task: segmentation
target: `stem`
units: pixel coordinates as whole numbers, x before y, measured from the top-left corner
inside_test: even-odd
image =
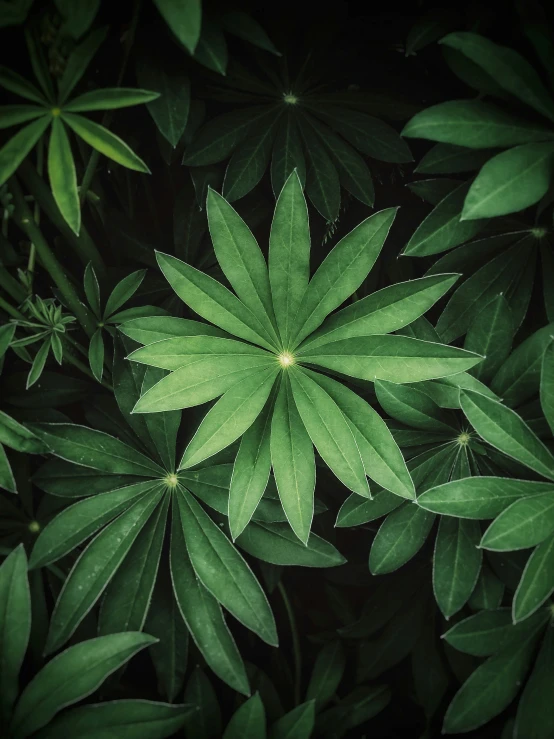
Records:
[[[27,296],[26,293],[21,284],[10,275],[5,267],[0,262],[0,287],[6,291],[18,304],[23,302]]]
[[[277,587],[279,591],[286,609],[291,632],[293,649],[294,673],[294,697],[295,705],[300,705],[301,673],[301,654],[299,638],[295,618],[290,601],[282,582],[279,582]]]
[[[48,245],[40,229],[33,220],[32,214],[25,200],[19,184],[14,176],[10,180],[10,190],[14,197],[14,219],[33,243],[35,244],[37,255],[48,272],[62,293],[68,306],[83,327],[88,336],[91,337],[95,329],[91,320],[76,291],[60,263]]]
[[[138,23],[139,14],[141,5],[141,0],[135,0],[130,28],[126,38],[122,62],[115,87],[120,87],[125,74]],[[95,148],[92,152],[86,167],[80,187],[79,194],[81,206],[84,202],[88,191],[94,177],[100,154]],[[102,120],[102,124],[105,128],[109,128],[113,119],[114,114],[113,109],[105,112]]]
[[[9,315],[16,319],[25,320],[25,316],[16,309],[11,306],[5,299],[0,296],[0,309],[5,311]]]
[[[24,161],[18,170],[27,188],[53,224],[61,233],[65,240],[69,242],[77,253],[81,261],[86,266],[90,261],[99,276],[103,276],[106,269],[101,255],[83,224],[79,236],[72,231],[63,218],[45,182],[29,161]]]

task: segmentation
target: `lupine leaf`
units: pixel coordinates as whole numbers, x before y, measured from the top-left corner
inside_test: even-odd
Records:
[[[500,294],[492,300],[478,313],[470,325],[464,343],[464,348],[482,355],[486,358],[471,370],[472,374],[481,381],[490,381],[509,354],[511,348],[514,330],[512,316],[509,304],[504,295]],[[501,396],[506,401],[505,395]]]
[[[510,551],[530,548],[544,541],[554,530],[554,496],[551,491],[545,493],[524,498],[514,502],[498,516],[488,528],[482,538],[481,547],[495,551]]]
[[[423,545],[429,533],[435,517],[431,514],[415,505],[406,503],[403,506],[389,514],[381,526],[372,544],[369,561],[370,572],[375,575],[388,573],[396,570],[412,558]]]
[[[512,609],[514,623],[523,621],[534,613],[554,591],[554,536],[550,535],[536,547],[527,561],[520,581],[514,596]]]
[[[481,534],[479,525],[471,520],[457,519],[445,516],[440,521],[436,539],[433,563],[433,588],[436,600],[445,618],[448,619],[460,610],[468,600],[474,588],[481,569],[482,554],[478,548],[479,541]]]

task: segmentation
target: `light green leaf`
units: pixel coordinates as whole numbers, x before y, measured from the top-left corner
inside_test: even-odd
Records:
[[[136,475],[143,477],[164,477],[164,469],[139,452],[117,439],[103,432],[77,425],[65,423],[31,424],[32,431],[43,440],[55,455],[76,464],[110,473]]]
[[[469,391],[462,391],[460,395],[462,410],[477,433],[492,446],[512,458],[518,461],[544,477],[554,481],[554,457],[548,449],[517,414],[494,399]]]
[[[206,588],[231,614],[268,644],[277,646],[278,641],[274,619],[267,599],[254,575],[245,561],[218,526],[211,520],[196,501],[184,488],[180,488],[177,497],[183,531],[192,565],[198,578]]]
[[[514,623],[523,621],[536,612],[554,591],[554,536],[549,536],[535,548],[527,562],[513,599],[512,612]]]
[[[418,504],[425,509],[435,513],[451,516],[474,519],[493,519],[518,499],[548,493],[554,495],[554,486],[550,483],[528,481],[499,477],[486,476],[482,477],[477,476],[451,481],[428,490],[418,497]]]
[[[396,209],[390,207],[367,218],[340,241],[327,256],[312,278],[305,292],[291,335],[293,337],[292,348],[296,347],[310,334],[318,328],[326,317],[330,313],[342,303],[361,285],[377,259],[396,214]]]
[[[554,683],[554,629],[547,628],[536,662],[519,701],[513,735],[514,739],[546,739],[554,734],[554,715],[549,699],[551,688]]]
[[[371,381],[382,379],[397,383],[409,383],[443,377],[465,371],[481,361],[481,356],[454,347],[397,335],[384,335],[353,338],[335,341],[318,347],[311,351],[310,347],[297,353],[298,361],[318,365],[354,377]]]
[[[238,708],[227,725],[221,739],[266,739],[266,722],[264,705],[257,691],[251,698]]]
[[[509,647],[491,657],[476,669],[457,692],[447,710],[444,720],[443,733],[453,734],[470,731],[482,726],[504,710],[516,696],[533,657],[535,644],[538,636],[536,627]]]
[[[369,562],[370,572],[374,575],[386,574],[395,571],[415,556],[425,542],[436,517],[415,505],[407,503],[389,514],[379,529],[371,547]]]
[[[118,88],[103,88],[90,91],[73,98],[63,106],[64,115],[66,111],[74,113],[112,109],[117,109],[147,103],[160,97],[160,93],[142,89],[117,87]]]
[[[364,497],[371,497],[363,462],[352,431],[346,419],[331,396],[305,372],[294,367],[289,370],[292,394],[302,421],[313,443],[323,460],[346,487]]]
[[[507,113],[494,105],[480,100],[457,100],[437,104],[417,113],[402,130],[402,136],[428,139],[446,144],[468,147],[472,149],[485,149],[497,147],[506,147],[552,139],[554,134],[554,130],[530,122]],[[430,170],[422,170],[420,164],[417,171],[421,172]],[[450,167],[446,172],[455,172]]]
[[[3,444],[17,451],[27,454],[44,454],[48,452],[48,446],[43,442],[30,430],[2,411],[0,411],[0,444]]]
[[[33,547],[29,565],[30,569],[40,568],[51,564],[76,548],[99,529],[132,505],[134,501],[153,491],[156,486],[156,481],[144,481],[90,497],[67,507],[55,516],[42,530]]]
[[[176,733],[185,723],[194,709],[189,705],[171,704],[141,699],[121,699],[102,703],[84,705],[66,711],[60,716],[53,720],[40,735],[40,739],[54,739],[61,736],[70,736],[74,739],[97,739],[101,736],[117,736],[127,739],[163,739]]]
[[[504,89],[554,122],[554,103],[550,95],[543,85],[538,75],[524,57],[510,48],[499,45],[480,35],[468,32],[454,32],[443,38],[440,43],[458,50],[481,67],[486,72]]]
[[[543,413],[554,436],[554,342],[549,344],[544,353],[541,370],[540,387],[540,402]]]
[[[403,457],[386,424],[375,410],[358,395],[340,383],[322,374],[309,372],[310,376],[327,392],[339,407],[349,424],[360,452],[367,475],[388,491],[404,498],[412,499],[415,493],[412,481]]]
[[[465,339],[464,348],[482,355],[486,358],[470,371],[480,381],[489,382],[510,353],[514,330],[511,309],[505,297],[500,294],[492,300],[477,314],[470,325]],[[501,394],[504,400],[507,398]]]
[[[421,257],[439,253],[459,245],[473,238],[485,226],[485,221],[479,220],[465,221],[461,219],[462,211],[470,185],[469,183],[463,183],[443,198],[417,228],[402,253],[403,256],[416,256]]]
[[[346,560],[334,546],[312,532],[305,544],[300,542],[288,523],[252,521],[237,539],[236,544],[245,551],[260,560],[279,566],[296,566],[326,568],[338,566],[344,564]],[[360,500],[360,496],[355,496]]]
[[[288,521],[297,537],[305,544],[308,540],[314,509],[315,463],[312,442],[303,424],[295,403],[289,378],[287,372],[283,374],[275,405],[271,428],[270,450],[275,479],[280,499]]]
[[[469,599],[475,586],[481,569],[482,553],[478,548],[481,533],[479,524],[471,520],[457,519],[445,516],[440,519],[435,546],[433,561],[433,589],[436,601],[443,615],[447,620],[461,609]]]
[[[207,320],[234,335],[270,350],[276,350],[263,325],[252,311],[247,307],[232,293],[217,281],[174,257],[157,252],[158,263],[164,275],[178,296],[194,311]]]
[[[146,345],[169,338],[177,336],[214,336],[230,338],[229,334],[210,324],[186,319],[167,316],[149,316],[130,320],[118,327],[121,332],[141,344]]]
[[[274,325],[275,321],[267,265],[254,236],[244,221],[226,200],[210,188],[208,194],[206,209],[210,233],[216,257],[223,272],[240,300],[258,319],[273,342],[279,344]]]
[[[554,530],[554,493],[550,491],[545,493],[524,498],[514,502],[498,516],[488,528],[483,536],[480,547],[494,551],[510,551],[530,548],[544,541]]]
[[[409,426],[426,430],[440,431],[449,434],[453,434],[453,429],[449,421],[449,416],[427,395],[415,386],[404,386],[378,379],[374,384],[375,390],[379,403],[389,416]]]
[[[129,551],[133,543],[153,511],[163,494],[163,487],[139,499],[126,511],[104,528],[92,541],[76,561],[65,582],[52,614],[45,651],[48,655],[60,648],[72,635],[80,623],[97,601]]]
[[[0,150],[0,186],[4,184],[8,179],[17,169],[21,163],[34,147],[51,122],[51,118],[46,115],[29,124],[22,129],[6,142]]]
[[[279,370],[270,368],[261,370],[238,382],[229,389],[224,394],[206,415],[186,449],[180,464],[180,469],[190,468],[220,451],[235,441],[251,426],[262,410],[269,396]]]
[[[465,200],[462,216],[462,221],[499,216],[520,211],[538,202],[548,191],[554,166],[554,141],[545,143],[527,144],[515,147],[494,157],[483,166],[470,188]]]
[[[136,292],[140,286],[146,274],[146,270],[139,270],[128,275],[124,278],[116,285],[108,298],[104,312],[105,321],[111,316],[129,300]]]
[[[195,573],[188,555],[182,526],[180,522],[180,515],[174,498],[172,514],[172,530],[170,550],[170,565],[174,594],[182,616],[198,648],[209,666],[223,681],[242,694],[249,695],[250,691],[245,669],[242,659],[231,634],[226,624],[218,602],[202,584]]]
[[[155,642],[151,636],[136,632],[128,632],[99,637],[85,641],[70,647],[46,664],[25,688],[18,702],[11,727],[14,737],[26,737],[44,726],[62,709],[93,693],[114,671],[127,662],[139,651]]]
[[[273,406],[271,397],[264,409],[243,436],[233,468],[229,491],[228,511],[229,527],[233,541],[242,533],[252,517],[264,493],[268,482],[271,466],[270,437]]]
[[[447,292],[458,279],[458,275],[437,275],[395,284],[377,291],[329,316],[318,329],[304,340],[298,349],[312,351],[318,346],[332,341],[360,336],[381,335],[396,331],[411,323],[424,313]]]
[[[186,0],[179,2],[175,2],[175,0],[154,0],[156,7],[168,25],[170,29],[181,43],[187,49],[190,54],[194,53],[196,47],[200,37],[202,18],[201,0]]]
[[[19,690],[19,674],[28,644],[31,628],[31,598],[28,581],[27,568],[27,559],[23,544],[19,544],[4,560],[0,568],[0,714],[7,723],[11,715]]]
[[[62,111],[61,118],[74,132],[93,148],[119,164],[129,169],[144,173],[150,173],[148,166],[134,153],[126,143],[106,128],[82,116]]]
[[[283,346],[288,350],[292,332],[309,279],[310,238],[307,207],[297,169],[288,176],[278,196],[271,228],[269,244],[269,276],[272,300]]]

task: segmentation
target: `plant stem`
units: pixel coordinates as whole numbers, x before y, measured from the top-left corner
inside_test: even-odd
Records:
[[[125,40],[125,44],[122,61],[115,87],[120,87],[125,74],[138,23],[139,14],[141,5],[141,0],[135,0],[130,27]],[[83,204],[94,177],[100,154],[95,148],[91,154],[85,170],[79,190],[80,203]],[[102,119],[102,124],[105,128],[109,128],[113,119],[113,110],[108,110],[104,115]]]
[[[301,689],[301,654],[299,637],[297,629],[296,622],[292,607],[284,586],[280,581],[277,587],[282,598],[287,614],[291,631],[293,650],[294,674],[294,697],[295,705],[300,705]]]
[[[0,309],[3,310],[11,316],[16,319],[25,320],[25,316],[18,311],[17,309],[12,307],[5,299],[0,296]]]
[[[25,200],[20,186],[14,176],[10,180],[10,190],[13,194],[14,200],[14,219],[29,238],[35,245],[37,255],[48,272],[62,293],[68,306],[80,323],[89,337],[94,333],[95,328],[73,285],[64,270],[62,266],[48,245],[40,229],[34,221],[32,214]]]
[[[18,304],[23,302],[26,297],[26,293],[20,282],[19,282],[10,275],[5,267],[0,262],[0,287],[6,291]]]
[[[83,224],[79,236],[74,233],[64,220],[45,182],[29,161],[24,161],[20,167],[19,171],[22,179],[29,191],[65,239],[75,250],[84,266],[91,262],[98,276],[103,276],[106,269],[101,255],[94,242]]]

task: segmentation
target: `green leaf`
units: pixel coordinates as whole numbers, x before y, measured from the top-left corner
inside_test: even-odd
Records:
[[[338,406],[345,417],[354,435],[355,441],[359,449],[367,475],[383,487],[400,497],[412,499],[415,495],[413,484],[402,455],[387,426],[376,411],[365,401],[355,393],[340,383],[320,373],[309,373],[311,377],[328,393]]]
[[[185,690],[184,699],[190,705],[194,706],[194,714],[185,726],[184,734],[186,739],[214,739],[221,736],[222,730],[221,711],[215,691],[210,681],[204,673],[201,667],[197,665],[188,680]]]
[[[388,415],[410,426],[427,430],[434,430],[452,434],[453,430],[447,414],[427,395],[416,387],[399,385],[381,380],[376,380],[374,386],[378,401]]]
[[[64,115],[67,110],[72,113],[122,108],[150,102],[159,98],[161,93],[141,89],[117,87],[118,88],[104,88],[92,90],[72,99],[63,106]]]
[[[483,536],[480,546],[493,551],[510,551],[530,548],[544,541],[554,530],[554,494],[550,491],[545,493],[524,498],[514,502],[498,516],[488,528]]]
[[[41,116],[44,116],[46,111],[43,107],[30,105],[5,105],[0,107],[0,129],[8,128],[15,125],[33,120]]]
[[[312,350],[318,346],[332,341],[360,336],[381,335],[396,331],[413,322],[435,304],[452,286],[458,280],[458,275],[437,275],[395,284],[377,291],[329,316],[315,332],[309,335],[299,348],[302,352],[306,349]]]
[[[374,575],[386,574],[395,571],[415,556],[425,542],[432,526],[435,516],[412,504],[406,504],[389,514],[379,529],[372,543],[369,560],[370,572]]]
[[[44,454],[48,452],[48,446],[38,438],[28,429],[2,411],[0,411],[0,443],[5,445],[17,451],[27,454]]]
[[[406,185],[411,191],[423,200],[431,205],[436,206],[449,194],[461,184],[461,180],[448,178],[433,178],[424,180],[420,180]]]
[[[88,67],[99,48],[106,38],[107,34],[107,27],[103,27],[94,30],[86,36],[84,40],[74,48],[67,59],[64,70],[58,81],[59,102],[63,105],[69,95],[80,80]]]
[[[510,704],[517,694],[531,662],[538,634],[536,627],[509,647],[497,653],[477,668],[457,692],[447,710],[444,720],[443,733],[454,734],[473,730],[483,725],[500,713]]]
[[[469,391],[460,392],[462,410],[475,430],[481,437],[495,448],[541,475],[554,481],[554,457],[548,449],[517,414],[494,399]]]
[[[214,72],[225,75],[228,61],[228,50],[224,35],[220,27],[204,16],[200,37],[197,44],[194,55],[195,60]]]
[[[469,607],[473,610],[493,610],[500,607],[503,599],[505,588],[504,583],[484,564],[482,567],[481,572],[475,587],[468,602]]]
[[[237,619],[270,645],[276,646],[278,642],[274,619],[268,601],[259,584],[246,562],[216,524],[207,515],[196,501],[184,488],[180,488],[177,499],[188,552],[196,574],[206,589]]]
[[[69,639],[83,619],[97,601],[129,551],[133,543],[164,493],[160,487],[157,491],[143,497],[130,506],[126,511],[108,525],[96,536],[77,560],[65,582],[52,614],[45,652],[49,654],[55,651]]]
[[[402,136],[428,139],[442,143],[476,149],[500,148],[547,140],[553,137],[554,131],[505,112],[493,104],[477,100],[457,100],[437,104],[417,113],[402,130]],[[417,171],[421,173],[428,170],[423,170],[420,163]],[[457,171],[449,168],[446,173]]]
[[[125,335],[141,344],[146,345],[169,338],[180,336],[216,336],[226,338],[230,338],[229,334],[210,324],[196,321],[168,316],[149,316],[130,320],[121,325],[118,329]]]
[[[236,710],[228,724],[222,736],[222,739],[266,739],[266,722],[265,711],[263,703],[257,691],[252,697]]]
[[[250,695],[249,685],[243,661],[224,619],[218,602],[202,584],[195,573],[188,555],[179,512],[174,498],[172,514],[172,529],[170,551],[170,565],[174,594],[182,616],[197,646],[210,668],[227,684],[240,693]]]
[[[513,599],[512,610],[514,624],[523,621],[536,612],[551,595],[554,590],[554,536],[549,536],[535,548],[527,562]]]
[[[444,197],[418,227],[410,239],[402,253],[403,256],[426,256],[442,252],[467,241],[475,236],[482,228],[485,222],[480,220],[465,221],[460,219],[468,191],[470,187],[469,183],[464,183]]]
[[[454,32],[441,39],[441,43],[458,50],[481,67],[486,72],[504,89],[549,119],[554,121],[554,104],[550,95],[543,85],[538,75],[524,57],[510,48],[499,45],[478,34],[466,32]]]
[[[554,715],[549,700],[551,687],[554,682],[554,629],[548,627],[532,672],[528,679],[518,704],[515,726],[513,735],[515,739],[545,739],[554,734]]]
[[[176,444],[181,420],[181,411],[146,414],[143,418],[149,435],[152,440],[165,469],[171,471],[175,469]],[[159,381],[166,374],[161,370],[154,368],[147,368],[143,379],[142,390],[148,389]]]
[[[74,39],[79,39],[82,35],[88,31],[96,16],[100,6],[100,0],[85,0],[76,5],[69,0],[55,0],[55,6],[63,18],[62,27],[62,33]]]
[[[149,168],[130,148],[126,143],[106,128],[77,114],[62,111],[61,118],[77,135],[93,148],[119,164],[129,169],[144,173],[150,173]]]
[[[474,318],[470,325],[465,339],[464,348],[484,356],[484,360],[471,370],[472,374],[481,381],[489,382],[510,353],[514,331],[511,309],[504,295],[500,294],[490,301]]]
[[[99,637],[85,641],[70,647],[45,665],[25,688],[18,702],[11,728],[15,737],[28,736],[47,724],[60,710],[82,699],[94,692],[114,671],[127,662],[139,651],[156,641],[148,635],[135,632],[129,632]]]
[[[275,321],[267,265],[254,236],[244,221],[226,200],[210,188],[208,194],[206,209],[210,233],[216,257],[223,272],[240,300],[263,324],[265,330],[273,342],[278,343],[278,338],[274,326]]]
[[[32,431],[43,440],[55,455],[71,462],[98,470],[110,473],[136,475],[143,477],[163,477],[165,473],[163,468],[139,452],[117,439],[103,432],[77,425],[66,423],[31,424]]]
[[[309,739],[312,735],[315,719],[315,701],[311,700],[304,703],[298,706],[277,720],[272,727],[269,735],[270,739]]]
[[[31,598],[28,581],[27,568],[27,560],[24,548],[20,543],[4,560],[0,568],[0,674],[0,714],[7,723],[11,715],[19,690],[19,674],[28,644],[31,628]]]
[[[291,527],[298,538],[305,544],[308,540],[314,509],[315,463],[312,442],[303,424],[294,400],[290,381],[287,372],[283,374],[272,417],[270,446],[273,469],[280,500]]]
[[[143,57],[139,57],[137,68],[138,83],[148,89],[159,91],[161,96],[147,103],[147,108],[160,132],[173,148],[177,146],[185,130],[189,116],[190,104],[190,84],[188,76],[168,63],[162,55],[148,54]]]
[[[288,349],[296,319],[309,281],[310,238],[307,207],[297,169],[288,176],[278,197],[271,227],[269,246],[269,278],[273,306],[283,346]]]
[[[187,50],[190,54],[194,53],[196,47],[200,37],[202,18],[201,0],[187,0],[177,3],[173,0],[154,0],[156,7],[172,31],[180,42]]]
[[[33,547],[29,565],[30,569],[44,567],[54,562],[73,550],[98,530],[132,505],[135,500],[140,499],[155,489],[156,485],[155,481],[145,481],[93,496],[69,506],[56,515],[42,530]]]
[[[258,559],[271,564],[282,566],[299,566],[325,568],[338,566],[345,563],[345,559],[333,545],[311,532],[306,543],[302,543],[292,530],[288,523],[271,523],[252,521],[237,539],[236,544],[245,551]]]
[[[223,186],[223,194],[229,202],[235,201],[245,196],[260,182],[266,170],[270,160],[277,125],[279,119],[280,111],[275,109],[272,122],[266,123],[262,122],[257,127],[250,130],[249,135],[245,141],[241,142],[232,155],[226,168]]]
[[[337,640],[326,644],[322,647],[317,656],[306,692],[306,701],[315,700],[317,709],[320,710],[332,698],[340,684],[344,673],[346,659],[343,647],[340,641]]]
[[[27,390],[39,380],[41,376],[48,358],[51,345],[51,338],[47,338],[42,344],[36,354],[30,371],[27,377],[26,386]]]
[[[419,174],[453,174],[477,170],[495,153],[489,149],[471,149],[465,146],[446,143],[436,143],[423,157],[414,171]]]
[[[17,169],[21,163],[31,151],[47,128],[50,124],[51,118],[47,116],[43,116],[29,124],[22,129],[6,142],[0,150],[0,186],[4,184],[8,179]]]
[[[96,318],[100,319],[102,315],[101,308],[100,290],[98,281],[92,262],[89,262],[85,268],[83,284],[86,297],[90,307],[94,313]]]
[[[233,469],[229,491],[228,514],[230,532],[234,541],[242,533],[252,517],[265,491],[269,478],[271,466],[270,437],[273,403],[270,399],[261,413],[248,430],[243,435]]]
[[[282,56],[273,44],[262,27],[247,13],[240,11],[225,12],[219,20],[226,31],[259,48],[270,52],[277,56]]]
[[[262,410],[269,396],[279,370],[271,368],[261,370],[236,383],[222,396],[206,415],[184,452],[179,469],[187,469],[214,455],[235,441],[251,426]]]
[[[14,71],[4,66],[0,66],[0,87],[4,88],[13,93],[45,107],[48,103],[42,92],[26,79]],[[5,12],[4,8],[1,9]]]
[[[103,597],[98,620],[98,635],[129,631],[142,631],[150,605],[161,556],[169,502],[169,496],[165,496],[139,534],[121,565],[110,582]]]
[[[285,115],[285,120],[279,125],[273,147],[271,163],[271,181],[274,194],[277,200],[291,173],[296,169],[302,187],[306,179],[306,164],[301,140],[293,113],[289,110]]]
[[[60,736],[70,736],[74,739],[96,739],[101,736],[119,736],[128,739],[163,739],[176,733],[185,723],[191,714],[192,709],[190,705],[170,704],[141,699],[121,699],[103,703],[83,705],[66,711],[60,716],[53,720],[39,736],[43,739],[53,739]]]
[[[365,500],[356,494],[350,495],[343,504],[340,509],[336,520],[335,527],[346,527],[357,526],[375,520],[384,516],[402,505],[404,502],[401,497],[386,490],[381,489],[375,493],[371,500]]]
[[[313,443],[321,457],[343,484],[351,490],[365,497],[371,497],[362,459],[352,431],[346,419],[330,395],[305,372],[294,368],[290,369],[290,378],[293,397],[303,423]]]
[[[491,387],[503,400],[508,406],[515,407],[520,405],[534,396],[539,392],[540,387],[543,358],[554,334],[554,323],[550,323],[532,334],[519,345],[502,365],[492,380]]]
[[[325,728],[325,732],[335,736],[342,735],[346,731],[363,725],[384,709],[391,699],[390,689],[384,685],[373,686],[361,685],[355,688],[335,706],[323,712],[318,718],[318,723]]]
[[[550,343],[544,353],[541,369],[540,386],[540,402],[543,413],[554,436],[554,343]]]
[[[486,657],[499,652],[504,652],[520,643],[522,637],[527,636],[537,630],[546,620],[546,614],[537,614],[529,621],[524,624],[513,625],[509,608],[499,608],[494,610],[484,610],[460,621],[443,635],[445,641],[459,651],[478,657]]]
[[[264,327],[255,314],[232,293],[217,281],[174,257],[158,252],[156,256],[161,270],[175,292],[191,309],[207,320],[234,335],[247,341],[260,345],[269,350],[276,350]]]
[[[146,274],[146,270],[139,270],[128,275],[119,282],[114,288],[107,301],[104,312],[104,319],[107,320],[133,296],[140,286]]]
[[[102,332],[102,329],[98,328],[92,336],[89,346],[88,357],[91,370],[95,378],[100,382],[102,380],[104,365],[104,344]]]
[[[486,476],[482,477],[477,476],[469,478],[451,481],[428,490],[418,497],[418,504],[425,509],[438,514],[478,520],[494,518],[517,500],[542,494],[554,494],[554,486],[550,483],[528,481],[499,477]]]
[[[409,383],[438,378],[462,372],[477,364],[482,358],[475,354],[451,346],[395,335],[384,335],[353,338],[335,341],[318,347],[312,351],[309,346],[304,350],[297,352],[298,361],[314,364],[354,377],[371,381],[382,379],[397,383]]]
[[[546,193],[549,187],[554,165],[554,141],[545,143],[527,144],[515,147],[494,157],[483,166],[470,188],[465,200],[462,216],[462,221],[493,217],[520,211],[538,202]]]
[[[17,493],[17,488],[14,476],[8,458],[2,445],[0,443],[0,488],[13,493]]]
[[[447,517],[441,517],[437,534],[433,562],[433,589],[436,601],[443,615],[447,620],[461,609],[469,599],[475,586],[481,569],[482,553],[478,548],[481,533],[479,524],[474,521]]]
[[[308,118],[297,118],[307,159],[306,193],[316,209],[329,223],[338,219],[341,199],[339,175],[332,159],[323,145],[316,136]]]
[[[292,348],[296,348],[303,340],[319,327],[328,314],[340,305],[361,285],[377,259],[396,214],[396,209],[390,207],[367,218],[340,241],[327,256],[312,278],[304,294],[291,336],[293,336]]]

